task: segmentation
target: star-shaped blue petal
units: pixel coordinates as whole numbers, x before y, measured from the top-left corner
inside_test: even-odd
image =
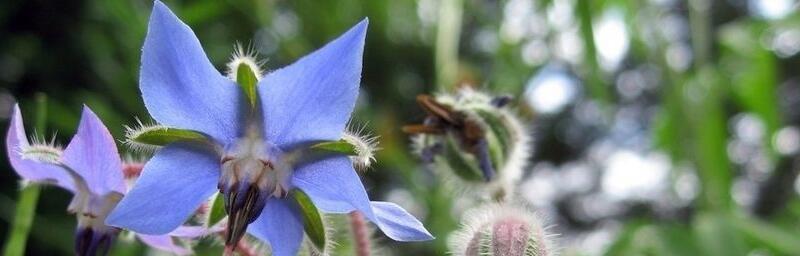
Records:
[[[212,67],[191,29],[177,18],[163,3],[156,0],[143,50],[140,88],[148,111],[160,123],[166,126],[199,131],[211,137],[215,146],[211,149],[185,143],[171,144],[159,150],[151,161],[145,166],[140,179],[107,220],[108,224],[126,228],[146,234],[162,234],[174,229],[184,222],[197,207],[216,190],[223,170],[222,165],[238,152],[230,152],[244,140],[252,145],[266,147],[253,151],[258,154],[267,154],[261,161],[271,168],[282,154],[316,142],[339,140],[355,104],[360,81],[364,44],[368,23],[366,19],[323,47],[290,65],[260,77],[257,87],[261,128],[257,143],[250,137],[245,137],[247,103],[238,85]],[[337,156],[293,165],[280,183],[286,189],[299,188],[307,193],[320,210],[331,213],[362,212],[391,238],[401,241],[416,241],[433,239],[420,222],[397,205],[383,202],[370,202],[351,161],[346,156]],[[303,238],[302,216],[291,200],[276,195],[269,198],[257,219],[248,227],[248,232],[270,243],[276,255],[295,255]]]

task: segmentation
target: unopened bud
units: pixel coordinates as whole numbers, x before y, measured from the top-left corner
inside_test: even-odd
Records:
[[[423,124],[405,126],[404,131],[411,134],[416,152],[423,160],[431,161],[437,165],[437,169],[447,170],[443,173],[454,174],[458,179],[472,184],[489,185],[489,187],[500,187],[512,184],[519,179],[526,162],[532,152],[530,147],[531,139],[526,128],[516,115],[509,108],[510,96],[493,97],[464,87],[455,95],[446,94],[434,96],[422,95],[418,96],[417,101],[428,114]]]
[[[469,210],[462,221],[462,228],[451,236],[450,243],[450,248],[455,255],[476,256],[548,256],[557,254],[551,241],[552,236],[546,232],[535,213],[527,210],[511,206],[499,205],[491,205]]]

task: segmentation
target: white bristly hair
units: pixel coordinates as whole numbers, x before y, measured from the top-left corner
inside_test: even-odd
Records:
[[[366,132],[366,126],[364,125],[360,126],[348,125],[341,139],[354,146],[357,155],[350,157],[357,170],[367,170],[375,160],[375,152],[380,149],[378,146],[378,136],[374,136]]]
[[[242,44],[238,43],[234,46],[234,52],[227,64],[227,71],[226,73],[228,78],[236,82],[237,77],[237,73],[239,66],[243,64],[248,66],[254,73],[256,77],[256,79],[260,80],[263,74],[263,70],[262,67],[264,63],[263,61],[259,61],[257,52],[254,47],[255,46],[250,45],[246,47],[242,46]]]

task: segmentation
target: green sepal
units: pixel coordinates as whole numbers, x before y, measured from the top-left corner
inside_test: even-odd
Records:
[[[151,145],[160,146],[164,146],[171,143],[181,141],[187,141],[204,142],[208,140],[204,135],[198,132],[190,130],[172,128],[168,128],[164,128],[152,129],[143,131],[128,139],[134,142]]]
[[[236,80],[237,84],[241,87],[246,96],[251,107],[255,108],[257,101],[256,87],[257,83],[257,78],[254,72],[249,65],[245,64],[240,64],[237,68],[236,76]]]
[[[456,138],[451,135],[445,135],[445,141],[444,145],[445,147],[439,160],[444,162],[444,164],[452,170],[454,174],[465,180],[474,182],[483,181],[483,176],[481,171],[477,164],[477,160],[473,155],[462,150]]]
[[[304,229],[306,234],[315,247],[322,252],[326,247],[326,234],[324,225],[321,214],[313,203],[308,195],[299,189],[294,189],[291,194],[299,209],[303,218]]]
[[[357,151],[355,146],[351,144],[344,140],[340,140],[336,141],[330,141],[320,142],[310,147],[314,150],[319,150],[343,154],[351,156],[357,155]]]
[[[477,110],[476,114],[480,117],[487,128],[485,134],[489,147],[490,154],[492,158],[492,162],[495,169],[498,173],[502,169],[504,162],[505,164],[507,154],[510,154],[509,149],[511,149],[511,142],[513,139],[506,123],[502,116],[497,115],[487,111]]]
[[[226,212],[224,206],[224,197],[219,193],[215,193],[215,194],[209,209],[208,221],[207,223],[209,227],[214,225],[226,217]]]

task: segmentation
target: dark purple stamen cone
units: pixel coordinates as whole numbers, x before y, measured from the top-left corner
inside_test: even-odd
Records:
[[[225,246],[232,246],[238,243],[244,235],[248,225],[254,221],[260,214],[266,203],[267,194],[263,192],[255,185],[240,186],[241,183],[235,183],[226,190],[220,189],[224,196],[225,208],[228,215],[228,227],[226,231]]]
[[[98,231],[91,228],[79,228],[76,233],[75,244],[75,254],[78,256],[103,256],[108,255],[112,242],[115,238],[117,233],[116,231],[104,232]]]

